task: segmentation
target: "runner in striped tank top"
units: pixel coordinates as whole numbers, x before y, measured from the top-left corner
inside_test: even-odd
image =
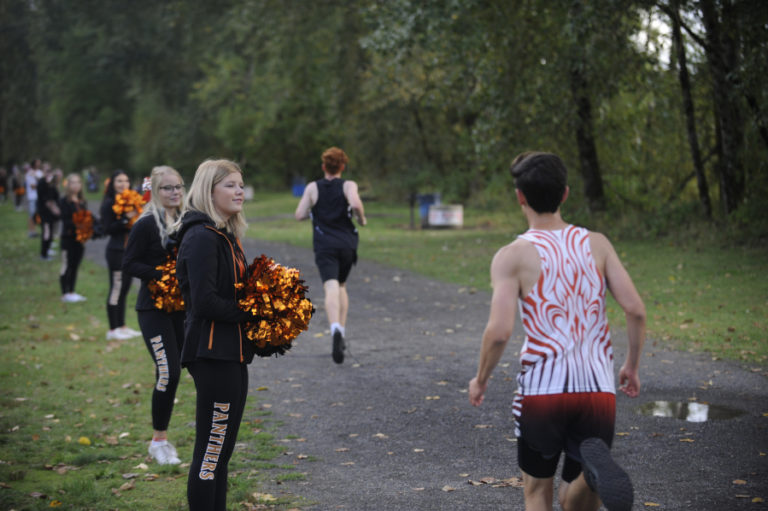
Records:
[[[490,315],[483,337],[478,372],[469,387],[469,400],[476,407],[482,403],[491,373],[500,360],[515,324],[515,308],[519,307],[526,338],[520,353],[521,368],[513,410],[518,440],[518,463],[524,476],[526,510],[552,509],[555,473],[561,453],[566,453],[558,495],[562,509],[598,510],[601,502],[609,511],[631,509],[633,494],[630,478],[611,458],[609,449],[614,435],[615,411],[615,391],[613,354],[606,314],[605,293],[608,289],[625,312],[629,344],[626,359],[619,372],[620,389],[631,398],[639,394],[638,364],[645,336],[645,311],[644,304],[611,244],[604,235],[565,223],[560,214],[560,206],[568,196],[567,170],[558,156],[546,153],[524,153],[516,158],[511,169],[515,182],[517,198],[529,224],[528,231],[497,252],[491,265],[493,293]]]

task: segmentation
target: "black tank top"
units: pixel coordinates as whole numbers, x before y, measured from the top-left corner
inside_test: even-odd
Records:
[[[342,248],[357,249],[358,241],[358,233],[351,219],[351,209],[343,192],[344,179],[337,178],[329,180],[324,178],[316,181],[318,192],[318,198],[311,210],[311,214],[313,226],[313,243],[315,251],[325,248],[333,249]]]

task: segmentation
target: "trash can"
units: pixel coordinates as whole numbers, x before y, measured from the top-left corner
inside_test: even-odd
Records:
[[[292,195],[295,197],[301,197],[304,192],[306,184],[305,180],[302,178],[295,178],[292,183]]]
[[[419,194],[417,197],[419,208],[419,213],[422,225],[422,227],[428,226],[429,211],[429,207],[433,205],[440,205],[440,193],[430,193],[428,194]]]

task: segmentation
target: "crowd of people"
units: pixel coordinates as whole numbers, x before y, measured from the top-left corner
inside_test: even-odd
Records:
[[[565,456],[558,498],[563,509],[597,510],[601,504],[610,510],[631,509],[634,492],[628,474],[611,459],[616,408],[613,355],[606,313],[606,291],[610,292],[626,314],[629,350],[618,374],[621,391],[633,398],[640,392],[638,366],[645,335],[645,309],[631,279],[606,236],[564,222],[559,209],[568,196],[567,169],[558,156],[547,153],[524,153],[515,159],[511,168],[517,200],[530,229],[497,252],[491,264],[492,296],[489,319],[482,340],[476,376],[469,383],[469,402],[481,406],[491,376],[511,335],[518,306],[527,337],[520,351],[521,369],[512,410],[518,444],[518,463],[523,475],[526,510],[552,510],[555,472],[561,455]],[[124,340],[142,335],[156,371],[151,410],[153,433],[147,452],[160,464],[181,464],[181,459],[168,434],[177,387],[183,367],[192,375],[196,390],[196,432],[187,485],[188,506],[193,510],[226,510],[227,472],[248,395],[248,366],[257,351],[244,333],[253,316],[238,306],[238,291],[247,279],[248,261],[240,241],[247,227],[243,210],[245,197],[243,172],[234,161],[209,159],[198,166],[187,194],[181,173],[169,166],[154,167],[143,185],[145,208],[126,207],[131,181],[127,173],[117,169],[108,180],[92,234],[106,236],[108,340]],[[322,177],[307,185],[294,213],[297,220],[311,218],[315,261],[322,280],[333,362],[342,364],[347,346],[345,325],[350,303],[345,284],[357,259],[358,232],[354,222],[363,227],[367,222],[356,182],[341,178],[349,159],[344,151],[334,146],[321,155]],[[68,174],[60,197],[61,171],[37,159],[21,171],[14,168],[2,195],[13,189],[17,210],[23,207],[17,198],[26,196],[30,237],[41,236],[40,258],[50,261],[56,223],[60,223],[62,301],[71,302],[86,300],[74,291],[78,267],[83,256],[82,212],[87,211],[81,175]],[[151,289],[166,276],[161,268],[173,261],[183,307],[163,307]],[[141,332],[125,326],[127,295],[134,277],[141,281],[135,308]]]

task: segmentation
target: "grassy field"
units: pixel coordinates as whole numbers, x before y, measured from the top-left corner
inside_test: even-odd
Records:
[[[609,235],[643,298],[648,311],[648,331],[650,342],[663,344],[672,348],[708,352],[713,356],[765,364],[768,359],[768,275],[768,248],[725,246],[716,236],[680,235],[651,240],[618,240],[609,230]],[[360,229],[360,256],[470,288],[489,290],[489,264],[496,250],[527,228],[518,207],[493,212],[464,209],[464,228],[453,230],[419,229],[418,210],[415,214],[416,229],[410,229],[410,212],[407,205],[395,206],[374,201],[366,204],[369,225]],[[296,222],[292,216],[298,199],[286,194],[258,194],[246,207],[250,236],[311,247],[311,228],[307,222]],[[620,328],[625,322],[616,303],[610,300],[609,311],[612,326]]]
[[[76,291],[88,297],[86,303],[64,304],[59,299],[58,275],[59,263],[39,260],[39,238],[27,239],[24,213],[17,213],[7,204],[0,204],[0,259],[0,409],[0,509],[35,510],[54,508],[84,510],[186,510],[186,478],[188,466],[160,467],[147,457],[147,446],[152,434],[150,410],[155,368],[141,339],[106,341],[106,269],[85,260],[81,268]],[[230,464],[229,509],[250,510],[267,497],[259,495],[260,480],[302,479],[303,474],[283,456],[277,424],[257,394],[250,396],[238,440],[239,446]],[[194,384],[185,370],[179,388],[169,433],[183,460],[189,459],[194,438]],[[128,324],[136,330],[135,288],[129,296]],[[301,504],[283,499],[270,502],[269,509],[287,509]]]

